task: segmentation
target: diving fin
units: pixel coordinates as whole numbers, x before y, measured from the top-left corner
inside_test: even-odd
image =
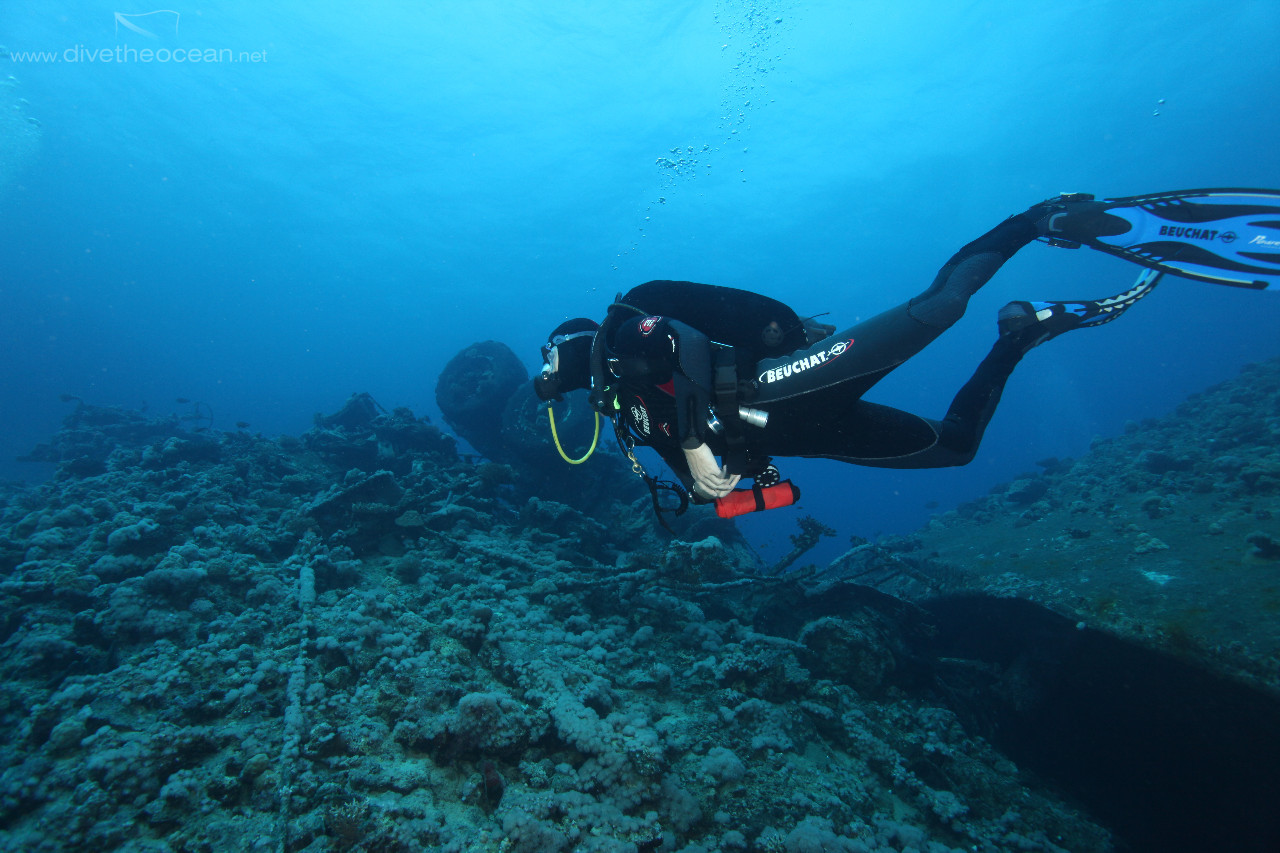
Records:
[[[1001,338],[1009,339],[1023,354],[1044,342],[1074,329],[1102,325],[1116,320],[1134,304],[1153,290],[1164,274],[1158,270],[1148,269],[1142,272],[1133,286],[1125,291],[1102,299],[1078,301],[1009,302],[998,313],[998,326]]]
[[[1280,190],[1228,188],[1188,190],[1095,201],[1087,193],[1062,196],[1062,212],[1049,216],[1046,240],[1049,244],[1073,248],[1083,245],[1153,269],[1197,280],[1252,289],[1280,289]]]

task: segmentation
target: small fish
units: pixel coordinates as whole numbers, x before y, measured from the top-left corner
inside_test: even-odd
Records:
[[[245,421],[238,421],[235,424],[236,428],[243,429],[247,428],[251,425]]]
[[[181,404],[187,404],[191,402],[189,398],[180,397],[175,400],[176,403]]]
[[[73,394],[64,393],[59,396],[59,400],[64,403],[71,402],[79,401],[81,399]]]

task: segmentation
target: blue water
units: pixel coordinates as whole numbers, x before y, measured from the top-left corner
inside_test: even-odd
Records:
[[[1278,186],[1280,3],[1158,2],[639,2],[480,0],[433,4],[200,3],[163,12],[92,2],[9,0],[0,8],[0,77],[10,136],[40,126],[33,144],[0,138],[0,347],[0,477],[34,479],[49,471],[12,460],[52,434],[69,408],[58,396],[182,414],[176,397],[206,402],[223,430],[242,420],[266,434],[300,433],[356,390],[439,420],[432,393],[441,366],[465,344],[490,338],[508,343],[534,367],[546,330],[567,316],[600,315],[614,293],[651,278],[689,279],[760,290],[843,326],[918,293],[953,250],[1006,216],[1063,189],[1118,195],[1200,186]],[[1166,413],[1187,395],[1234,375],[1243,363],[1280,355],[1280,296],[1170,280],[1119,323],[1067,336],[1031,354],[1016,373],[976,462],[961,470],[888,473],[821,461],[785,464],[804,492],[803,505],[741,522],[767,556],[785,553],[798,514],[813,514],[847,536],[899,532],[1047,458],[1079,454],[1130,420]],[[871,394],[872,399],[937,417],[992,342],[995,310],[1007,300],[1103,295],[1126,287],[1138,270],[1104,255],[1034,245],[1024,250],[972,301],[967,318]],[[175,51],[203,50],[222,62],[173,62]]]

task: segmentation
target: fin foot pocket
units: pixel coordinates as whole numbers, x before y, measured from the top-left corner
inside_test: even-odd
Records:
[[[1109,236],[1122,234],[1130,229],[1129,223],[1120,217],[1112,216],[1107,213],[1108,202],[1095,200],[1094,195],[1087,193],[1065,193],[1033,206],[1024,215],[1033,222],[1039,237],[1054,245],[1067,248],[1075,248],[1084,242],[1102,236]]]

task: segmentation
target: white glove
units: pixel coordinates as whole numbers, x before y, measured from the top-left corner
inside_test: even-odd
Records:
[[[714,454],[707,444],[703,443],[692,449],[684,448],[684,454],[694,481],[693,490],[698,496],[707,500],[723,497],[729,494],[740,479],[739,475],[728,476],[726,469],[719,464]]]

